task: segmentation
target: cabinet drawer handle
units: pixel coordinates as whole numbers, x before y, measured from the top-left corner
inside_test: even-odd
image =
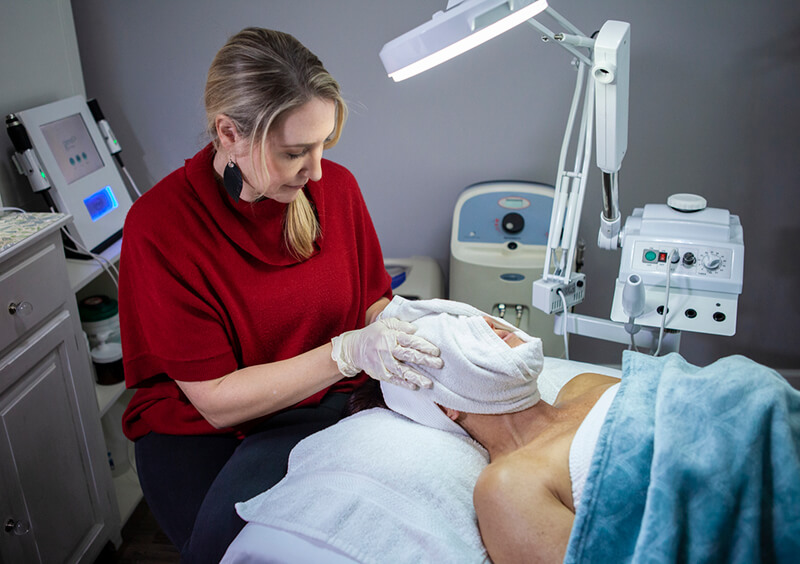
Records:
[[[25,316],[29,314],[33,311],[33,305],[29,302],[21,302],[17,303],[11,302],[8,307],[8,312],[12,315]]]
[[[30,531],[30,527],[29,523],[23,520],[16,520],[9,518],[5,523],[4,528],[5,532],[11,534],[18,536],[21,536],[26,534]]]

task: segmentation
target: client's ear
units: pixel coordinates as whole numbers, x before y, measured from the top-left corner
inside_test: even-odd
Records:
[[[439,404],[436,404],[437,407],[446,414],[447,417],[456,422],[457,422],[461,416],[461,412],[450,408],[447,408]]]

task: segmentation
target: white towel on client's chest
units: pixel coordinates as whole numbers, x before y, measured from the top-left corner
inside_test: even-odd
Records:
[[[413,365],[433,381],[433,388],[413,391],[382,382],[381,388],[388,406],[395,411],[425,425],[463,434],[460,427],[448,419],[435,404],[469,413],[486,414],[510,413],[523,410],[538,402],[540,398],[536,383],[543,364],[541,340],[527,335],[501,319],[493,319],[518,335],[526,343],[512,348],[496,334],[483,318],[487,314],[467,304],[445,300],[410,301],[396,296],[381,314],[381,318],[395,317],[412,323],[419,327],[416,334],[439,346],[445,367],[437,369]]]

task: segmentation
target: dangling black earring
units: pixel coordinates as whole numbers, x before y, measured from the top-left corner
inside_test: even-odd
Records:
[[[225,167],[223,178],[223,183],[226,190],[229,195],[234,201],[238,201],[242,190],[243,182],[241,170],[229,155],[229,161]]]

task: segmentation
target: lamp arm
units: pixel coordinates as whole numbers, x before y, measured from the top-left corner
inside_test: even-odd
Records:
[[[576,84],[561,150],[553,207],[543,270],[543,280],[567,284],[570,280],[589,166],[591,159],[594,104],[594,85],[591,77],[586,77],[586,65],[579,62]],[[575,158],[572,170],[567,170],[566,163],[571,144],[579,105],[582,111],[575,153]]]
[[[577,74],[576,82],[560,154],[555,188],[554,199],[543,270],[543,278],[549,280],[558,274],[559,269],[553,266],[556,251],[560,248],[565,217],[568,204],[570,175],[566,171],[566,159],[568,154],[577,111],[582,98],[586,67],[580,64]]]
[[[574,34],[580,36],[587,37],[585,33],[584,33],[573,24],[566,18],[556,11],[555,9],[548,5],[548,7],[543,11],[555,20]]]
[[[572,180],[576,186],[571,195],[571,200],[574,200],[568,208],[568,216],[567,225],[563,237],[562,247],[567,250],[566,257],[562,256],[564,279],[566,281],[570,280],[577,244],[579,227],[591,160],[592,148],[592,137],[594,121],[594,83],[590,78],[586,86],[586,95],[584,99],[584,106],[579,133],[579,139],[575,159],[575,171],[580,171],[579,175]]]

